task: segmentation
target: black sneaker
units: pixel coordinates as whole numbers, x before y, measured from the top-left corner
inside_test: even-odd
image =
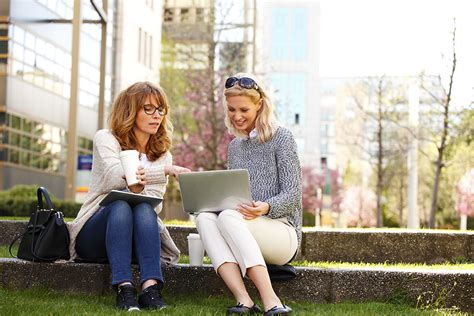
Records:
[[[136,296],[137,292],[135,288],[132,284],[127,284],[117,287],[116,306],[117,308],[122,309],[129,311],[138,311],[140,310],[136,300]]]
[[[162,284],[156,284],[146,288],[139,296],[138,301],[140,308],[147,309],[153,309],[158,310],[165,309],[166,305],[163,300],[161,293],[161,290],[163,286]]]

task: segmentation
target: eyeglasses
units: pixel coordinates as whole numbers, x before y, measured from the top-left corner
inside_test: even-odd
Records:
[[[151,115],[152,115],[156,112],[162,116],[166,115],[167,114],[167,110],[164,106],[160,105],[159,107],[155,107],[154,105],[150,104],[146,104],[142,106],[146,114]]]
[[[240,87],[247,89],[254,89],[260,92],[259,86],[257,84],[253,79],[246,77],[236,78],[238,77],[230,77],[226,80],[225,84],[225,88],[227,89],[232,87],[237,83],[238,83]]]

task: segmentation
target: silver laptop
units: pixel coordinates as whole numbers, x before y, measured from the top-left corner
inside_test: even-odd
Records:
[[[243,169],[237,169],[233,170],[223,170],[183,173],[178,176],[183,206],[184,211],[191,214],[202,212],[217,212],[226,209],[234,209],[241,204],[251,204],[252,199],[250,194],[249,175],[247,170]]]

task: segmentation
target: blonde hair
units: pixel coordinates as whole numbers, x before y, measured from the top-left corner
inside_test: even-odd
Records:
[[[257,131],[257,135],[259,142],[263,143],[271,139],[278,128],[278,123],[274,114],[274,108],[272,103],[262,84],[254,75],[246,73],[237,73],[231,77],[235,77],[240,78],[245,77],[253,79],[257,85],[259,89],[249,89],[243,88],[237,83],[233,86],[224,90],[224,95],[226,98],[234,96],[244,96],[249,97],[254,104],[256,104],[261,100],[261,106],[257,113],[257,116],[255,120],[255,127]],[[224,102],[225,112],[225,124],[230,134],[237,136],[244,137],[248,135],[236,129],[232,123],[229,116],[227,102]]]
[[[117,96],[108,120],[110,129],[120,144],[122,150],[137,149],[138,143],[135,135],[133,129],[138,112],[141,110],[148,96],[154,98],[158,105],[164,107],[168,114],[169,107],[166,95],[162,88],[149,82],[137,82],[132,85],[123,91]],[[170,137],[172,130],[171,122],[167,118],[166,114],[162,119],[161,123],[156,134],[151,135],[145,149],[145,153],[150,161],[154,161],[161,157],[166,152],[171,148],[171,141]]]

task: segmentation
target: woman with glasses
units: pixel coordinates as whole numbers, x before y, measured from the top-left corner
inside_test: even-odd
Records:
[[[263,305],[265,315],[281,315],[291,313],[291,308],[282,304],[272,288],[266,264],[283,265],[291,261],[296,254],[301,239],[302,211],[301,170],[295,141],[290,131],[277,123],[273,111],[273,106],[261,83],[251,74],[238,73],[226,80],[224,93],[226,100],[225,109],[226,113],[225,122],[229,132],[237,136],[228,146],[228,169],[247,169],[250,176],[250,184],[253,201],[251,205],[242,204],[236,209],[230,209],[217,213],[200,213],[196,219],[197,228],[207,252],[217,273],[223,280],[236,299],[238,305],[228,308],[227,314],[236,314],[259,313],[261,310],[247,292],[243,280],[245,276],[252,280],[259,292]]]
[[[161,309],[165,307],[161,294],[164,283],[159,259],[169,263],[177,263],[180,253],[158,215],[162,208],[161,203],[155,210],[149,203],[143,203],[133,206],[122,200],[117,200],[105,206],[99,206],[100,201],[112,190],[120,190],[163,198],[166,189],[167,177],[191,171],[172,164],[172,157],[169,151],[171,144],[171,126],[167,115],[169,108],[165,93],[160,87],[147,82],[137,82],[120,93],[114,103],[109,119],[109,129],[99,130],[94,136],[93,151],[92,180],[86,200],[70,227],[71,242],[70,246],[71,256],[89,262],[110,262],[112,277],[112,286],[117,292],[116,307],[130,311],[142,309]],[[137,150],[140,154],[140,165],[135,173],[138,183],[130,185],[126,182],[119,155],[122,150]],[[132,282],[131,260],[138,262],[140,273],[141,293],[137,299],[137,292]]]

